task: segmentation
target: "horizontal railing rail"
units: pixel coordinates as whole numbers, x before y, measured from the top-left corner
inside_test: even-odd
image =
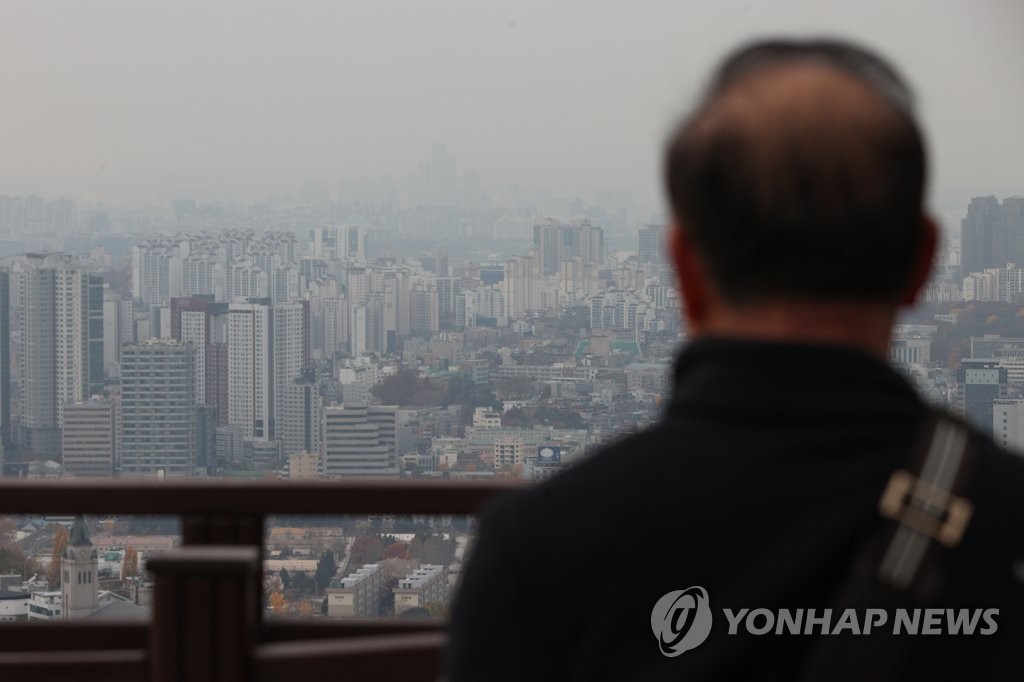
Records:
[[[478,512],[487,500],[498,494],[523,488],[523,484],[515,481],[467,481],[426,479],[350,479],[334,481],[268,481],[264,482],[168,480],[164,481],[120,479],[104,480],[18,480],[0,479],[0,514],[85,514],[224,515],[257,515],[408,514],[472,514]]]
[[[386,637],[361,637],[342,640],[325,640],[264,644],[256,648],[254,659],[257,680],[264,682],[283,680],[318,678],[336,675],[341,670],[346,680],[402,680],[406,682],[436,682],[441,665],[446,638],[442,632],[395,635]]]
[[[34,682],[67,682],[71,680],[87,680],[99,682],[134,682],[147,679],[147,653],[145,649],[125,650],[108,649],[101,651],[77,650],[49,652],[39,651],[17,652],[0,652],[0,677],[5,680],[30,680]]]

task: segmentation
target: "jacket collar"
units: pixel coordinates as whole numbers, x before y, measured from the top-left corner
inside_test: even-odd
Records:
[[[882,415],[910,418],[920,417],[926,409],[914,388],[885,361],[858,349],[832,345],[769,342],[720,338],[704,338],[687,344],[676,361],[674,392],[668,413],[722,411],[732,415],[780,416],[814,418],[830,415],[841,415],[859,418]]]

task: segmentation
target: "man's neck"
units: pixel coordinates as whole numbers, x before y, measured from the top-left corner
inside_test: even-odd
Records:
[[[891,332],[895,317],[895,308],[890,306],[872,306],[861,303],[791,303],[770,303],[739,307],[721,307],[698,323],[691,320],[690,334],[693,339],[709,336],[780,342],[815,343],[853,347],[884,359],[888,357]]]

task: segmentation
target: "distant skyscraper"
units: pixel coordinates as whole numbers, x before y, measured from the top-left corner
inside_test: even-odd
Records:
[[[438,306],[439,326],[441,330],[451,330],[456,328],[457,308],[457,300],[462,291],[462,279],[455,277],[438,277],[436,281],[438,296]]]
[[[666,259],[664,252],[667,227],[663,225],[646,225],[640,229],[638,236],[638,257],[641,262],[658,262]]]
[[[89,355],[89,383],[88,392],[89,396],[102,395],[104,388],[104,351],[105,347],[104,328],[104,283],[101,275],[93,273],[88,275],[88,333]]]
[[[972,198],[967,213],[961,224],[961,268],[963,277],[990,268],[1003,268],[1009,263],[1024,264],[1024,197],[1009,197],[1001,203],[995,196]]]
[[[276,305],[272,310],[272,356],[273,404],[274,422],[270,436],[280,437],[283,424],[288,418],[285,409],[285,395],[289,386],[301,376],[310,363],[309,306],[306,300]]]
[[[283,442],[285,455],[303,452],[319,452],[321,441],[322,400],[314,373],[310,370],[305,370],[301,376],[286,384],[280,394],[280,401],[276,403],[278,414],[276,434]]]
[[[163,304],[170,298],[170,263],[177,250],[170,239],[161,238],[137,245],[132,248],[132,294],[134,299],[146,306]]]
[[[541,273],[544,277],[559,275],[561,262],[579,258],[583,264],[600,264],[604,258],[603,229],[585,222],[568,224],[553,221],[537,224],[534,228],[534,244],[539,250],[541,265]]]
[[[345,225],[340,230],[340,238],[341,243],[338,249],[338,258],[345,258],[360,261],[366,261],[367,257],[366,251],[367,237],[367,231],[365,227],[358,225]]]
[[[242,426],[244,438],[257,439],[269,439],[272,435],[273,404],[272,329],[272,310],[269,299],[253,299],[246,303],[233,303],[229,305],[227,329],[228,381],[228,423]]]
[[[120,351],[122,343],[129,343],[134,341],[134,318],[133,303],[130,297],[122,299],[120,295],[108,288],[103,291],[103,327],[104,369],[115,375],[120,359]]]
[[[212,295],[189,298],[172,298],[170,302],[170,337],[192,344],[196,350],[196,403],[214,408],[218,411],[217,420],[221,422],[220,411],[227,411],[226,399],[218,395],[219,384],[226,382],[226,376],[220,377],[219,372],[224,369],[223,363],[218,363],[215,355],[221,351],[226,333],[224,317],[229,309],[226,304],[214,302]]]
[[[362,403],[324,408],[324,443],[323,474],[328,477],[361,476],[397,476],[399,472],[396,453],[397,406],[371,406]]]
[[[10,335],[11,331],[10,322],[10,272],[6,270],[0,270],[0,453],[12,443],[12,431],[11,427],[12,411],[10,381],[10,369],[11,365],[10,350]],[[2,466],[2,455],[0,455],[0,466]]]
[[[141,343],[125,345],[122,350],[121,391],[122,439],[121,476],[155,476],[161,471],[168,476],[186,476],[194,474],[196,458],[195,349],[193,345],[170,339],[151,339]]]
[[[60,434],[64,404],[87,400],[91,386],[90,360],[96,349],[92,339],[94,318],[90,312],[93,284],[87,271],[79,266],[67,254],[29,254],[17,274],[17,305],[21,327],[19,362],[20,421],[18,441],[30,451],[54,455],[60,451]],[[102,358],[102,321],[99,325],[100,344],[98,356]],[[100,306],[102,316],[102,292]]]

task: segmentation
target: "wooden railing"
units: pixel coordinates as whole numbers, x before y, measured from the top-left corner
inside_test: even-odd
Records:
[[[119,681],[149,680],[153,682],[303,679],[313,676],[344,680],[391,679],[435,681],[439,677],[445,639],[444,625],[435,621],[368,620],[263,621],[260,572],[265,518],[271,515],[425,514],[436,515],[473,515],[493,496],[521,487],[513,482],[378,480],[350,480],[333,482],[69,481],[0,481],[0,514],[137,514],[174,515],[182,517],[182,548],[153,556],[146,565],[155,578],[152,620],[147,624],[20,623],[0,625],[0,679],[41,681],[78,679]]]

